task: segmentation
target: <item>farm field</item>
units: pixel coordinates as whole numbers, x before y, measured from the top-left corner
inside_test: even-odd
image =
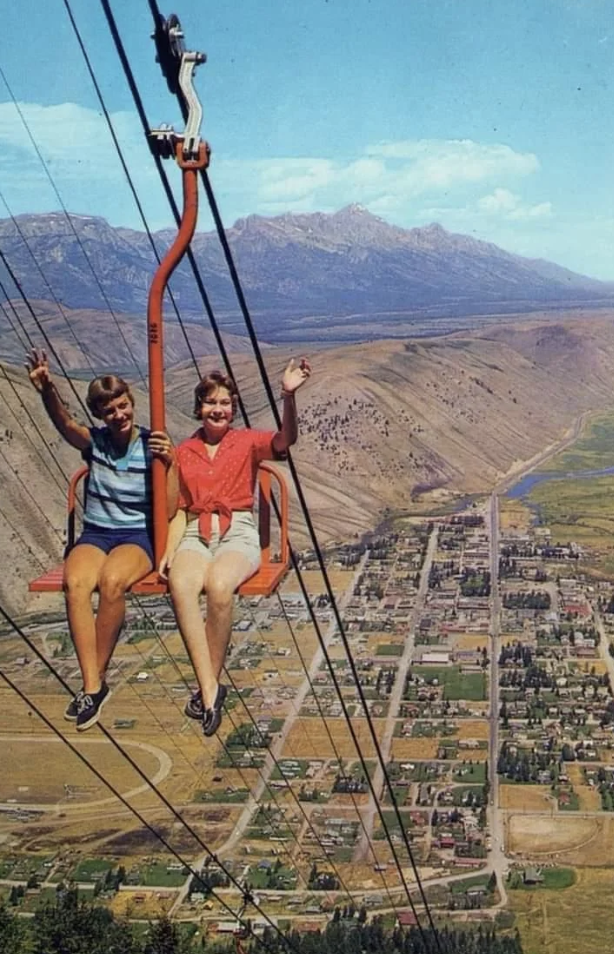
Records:
[[[579,479],[548,480],[533,487],[528,496],[530,503],[539,510],[540,520],[550,528],[552,542],[564,544],[571,540],[591,550],[590,559],[583,559],[579,565],[585,569],[612,573],[614,567],[614,475]]]
[[[525,811],[547,811],[553,806],[552,794],[548,786],[512,784],[500,783],[499,788],[499,804],[502,809]]]
[[[391,757],[398,761],[411,759],[424,760],[431,760],[436,758],[439,746],[438,738],[418,738],[393,738],[391,748]]]
[[[86,805],[92,802],[112,804],[116,801],[115,797],[75,755],[54,736],[37,735],[24,738],[0,736],[0,763],[9,767],[8,771],[0,773],[0,801],[6,802],[12,799],[25,806],[32,802],[53,805],[67,798],[67,790],[72,789],[74,801]],[[124,762],[121,756],[106,740],[74,737],[73,743],[112,784],[121,789],[123,794],[142,786],[144,781]],[[144,747],[142,743],[130,742],[127,747],[131,755],[148,778],[162,780],[167,776],[172,764],[161,750],[155,751],[153,746]]]
[[[294,723],[284,745],[283,757],[287,757],[291,751],[297,759],[313,756],[314,744],[320,758],[335,758],[335,752],[329,738],[327,729],[320,720],[310,720],[299,718]],[[356,759],[356,750],[344,719],[332,719],[326,723],[341,758]],[[363,719],[354,719],[353,725],[365,758],[374,758],[375,752],[368,727]],[[380,740],[384,725],[384,721],[375,719],[374,723],[377,736]],[[313,724],[307,726],[308,721]]]
[[[567,767],[567,773],[571,784],[579,799],[579,811],[600,811],[602,807],[601,798],[597,789],[588,785],[585,780],[582,765],[578,763],[570,763]]]
[[[463,633],[465,634],[456,635],[452,641],[454,649],[463,650],[481,650],[483,647],[488,645],[488,639],[487,635],[483,634]]]
[[[510,530],[526,531],[531,524],[533,519],[533,515],[531,510],[522,500],[501,496],[499,499],[499,514],[500,528],[503,533]]]
[[[519,930],[526,954],[592,954],[601,954],[610,949],[609,940],[614,934],[614,907],[612,903],[612,868],[577,868],[576,873],[576,883],[564,889],[550,890],[543,888],[508,891],[510,909],[516,914],[516,926]]]
[[[337,594],[342,594],[351,582],[356,568],[346,569],[339,567],[328,567],[327,572],[333,591]],[[325,592],[322,575],[319,569],[301,570],[302,578],[309,592]],[[290,572],[280,588],[280,592],[284,595],[291,593],[299,593],[300,589],[294,572]]]
[[[458,731],[455,738],[462,739],[474,739],[483,741],[488,740],[489,732],[489,725],[487,721],[482,719],[476,720],[462,719],[457,721]],[[467,752],[467,757],[471,757],[471,753]]]

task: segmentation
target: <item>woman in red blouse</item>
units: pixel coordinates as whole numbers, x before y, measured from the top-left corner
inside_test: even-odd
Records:
[[[201,423],[199,430],[176,449],[180,483],[179,509],[170,524],[167,547],[159,569],[162,576],[167,576],[180,631],[191,659],[199,686],[186,705],[185,714],[202,722],[204,735],[213,735],[219,727],[227,688],[218,682],[231,634],[234,591],[257,570],[260,560],[259,536],[252,514],[258,465],[262,460],[279,459],[295,443],[298,433],[295,393],[310,375],[310,364],[303,357],[297,367],[292,360],[285,370],[282,381],[283,413],[281,428],[277,433],[230,427],[237,408],[237,389],[232,379],[217,370],[203,377],[195,391],[195,416]],[[198,600],[203,591],[207,596],[207,615],[204,628]]]

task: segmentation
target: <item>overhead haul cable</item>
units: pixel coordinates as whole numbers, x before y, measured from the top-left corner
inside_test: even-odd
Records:
[[[63,0],[64,5],[81,51],[114,142],[123,169],[128,181],[158,263],[160,259],[135,189],[107,109],[89,56],[71,8],[69,0]],[[116,47],[132,81],[131,88],[145,135],[148,142],[151,127],[146,118],[141,98],[135,83],[109,6],[102,0],[103,8],[112,33],[117,34]],[[159,156],[153,155],[153,159],[178,228],[181,221],[181,215],[173,194],[169,181]],[[193,252],[188,248],[187,255],[204,307],[210,319],[213,313]],[[200,378],[200,372],[197,360],[191,345],[176,303],[169,288],[168,292],[183,333],[193,364]],[[232,374],[230,362],[223,340],[213,322],[212,328],[218,349],[228,373]],[[239,395],[239,404],[242,415],[246,418],[245,409]]]
[[[278,427],[280,426],[280,419],[252,323],[238,279],[236,270],[205,170],[200,170],[207,193],[213,200],[212,209],[231,274],[246,322],[263,381]],[[412,865],[419,890],[433,930],[435,929],[417,867],[389,778],[360,682],[356,679],[357,687],[375,747],[391,796],[391,800],[398,822],[406,849]],[[314,546],[340,632],[344,635],[343,627],[323,559],[296,470],[289,453],[289,464]],[[142,106],[142,102],[112,14],[108,0],[101,0],[121,61],[146,132],[150,127]],[[378,812],[410,904],[414,908],[413,901],[384,816],[377,795],[373,790],[370,776],[366,772]],[[322,642],[325,654],[340,701],[364,769],[366,764],[355,733],[328,655]],[[161,16],[154,1],[150,0],[150,7],[154,16],[154,25],[158,27]],[[351,666],[354,666],[346,636],[344,644]],[[187,114],[187,105],[180,97],[180,105],[185,118]],[[293,554],[293,565],[298,572],[296,559]]]
[[[427,913],[431,929],[435,931],[435,927],[424,890],[385,762],[382,754],[364,693],[341,618],[298,474],[290,453],[288,453],[288,463],[325,584],[330,602],[352,672],[376,753],[382,769],[386,786],[412,867],[422,902]],[[282,423],[247,304],[206,169],[201,169],[200,173],[206,192],[237,298],[246,326],[270,405],[278,427]],[[348,713],[347,721],[369,783],[384,830],[388,832],[387,824],[372,783]],[[345,715],[346,706],[325,646],[323,640],[321,644]],[[183,116],[187,118],[189,109],[179,85],[171,82]],[[148,0],[157,32],[163,19],[155,0]],[[409,899],[411,894],[399,864],[399,870]],[[396,859],[396,851],[390,838],[391,849]],[[108,6],[108,0],[102,0],[104,6]],[[296,570],[296,561],[293,555],[293,562]],[[435,932],[438,946],[439,940]]]

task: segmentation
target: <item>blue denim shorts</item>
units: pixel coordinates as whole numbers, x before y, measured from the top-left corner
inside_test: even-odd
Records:
[[[115,548],[121,545],[132,544],[140,547],[147,554],[153,566],[154,561],[153,540],[148,530],[143,528],[106,528],[90,524],[85,524],[82,533],[75,542],[74,546],[85,544],[97,547],[107,555]]]

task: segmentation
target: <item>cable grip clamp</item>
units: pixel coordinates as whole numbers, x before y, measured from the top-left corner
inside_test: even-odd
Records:
[[[197,66],[206,62],[206,54],[199,52],[186,50],[183,30],[176,14],[171,14],[166,20],[161,14],[152,35],[156,48],[156,60],[160,65],[170,91],[183,99],[187,108],[187,115],[185,131],[182,137],[174,133],[173,127],[164,124],[150,132],[150,144],[153,151],[164,158],[175,155],[175,142],[183,140],[182,152],[184,160],[198,160],[200,152],[203,109],[194,85],[194,74]]]

